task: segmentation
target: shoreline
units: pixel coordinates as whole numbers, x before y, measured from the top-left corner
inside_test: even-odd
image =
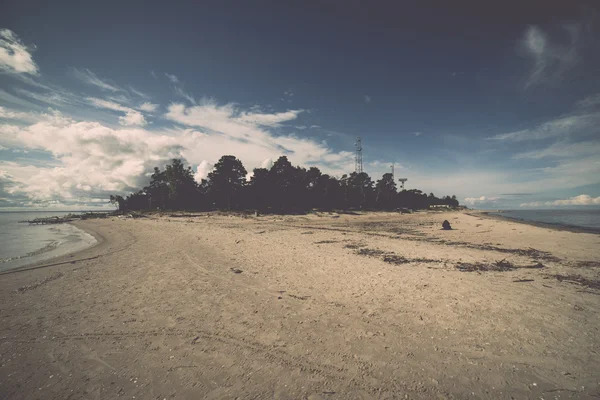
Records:
[[[95,242],[89,246],[62,254],[57,255],[28,263],[24,265],[0,271],[0,276],[44,268],[64,264],[75,261],[73,258],[99,246],[107,240],[104,236],[87,226],[85,227],[78,226],[79,221],[73,221],[64,223],[71,225],[87,234],[91,235],[95,240]]]
[[[18,267],[0,271],[0,276],[19,272],[23,272],[62,264],[78,260],[71,259],[97,247],[109,240],[91,227],[89,226],[82,226],[81,221],[71,221],[65,223],[73,226],[94,237],[95,243],[87,247],[70,252],[37,261]],[[500,215],[503,211],[472,210],[450,211],[452,212],[460,212],[466,215],[494,220],[517,223],[534,227],[548,229],[560,232],[580,233],[600,235],[600,229],[582,227],[560,224],[556,224],[532,221]],[[442,214],[438,211],[423,210],[416,214],[435,216]],[[374,215],[387,213],[385,212],[379,212],[365,213]],[[295,217],[295,215],[278,215],[278,217]]]
[[[513,222],[545,229],[575,233],[584,233],[600,235],[600,228],[591,228],[555,223],[548,223],[536,221],[532,221],[518,218],[501,215],[502,211],[473,210],[471,211],[465,211],[465,214],[474,216],[478,216],[490,219],[509,222]]]

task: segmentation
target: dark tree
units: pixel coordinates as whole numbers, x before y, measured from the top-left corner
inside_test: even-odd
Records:
[[[373,183],[368,174],[364,172],[360,173],[353,172],[348,177],[346,181],[346,187],[347,191],[346,193],[348,205],[351,208],[356,208],[363,209],[368,208],[373,201]]]
[[[274,163],[269,172],[271,187],[270,195],[272,196],[273,207],[280,212],[296,212],[306,210],[308,205],[305,200],[306,198],[307,187],[306,170],[302,168],[292,166],[286,156],[280,156]]]
[[[165,177],[164,172],[161,172],[159,168],[155,166],[149,185],[142,190],[147,194],[149,200],[147,204],[142,208],[159,209],[166,209],[168,204],[169,193],[169,189]]]
[[[396,184],[391,173],[385,173],[381,179],[377,181],[375,189],[376,193],[376,207],[380,209],[387,210],[393,209],[397,206],[396,197],[397,192],[396,188]]]
[[[122,196],[118,195],[110,195],[110,203],[117,206],[117,208],[119,211],[123,211],[125,208],[125,200]]]
[[[247,172],[240,160],[228,154],[219,160],[206,180],[195,182],[192,167],[186,167],[181,159],[175,159],[161,171],[157,166],[151,175],[149,184],[142,190],[131,194],[124,198],[119,195],[110,195],[110,202],[117,206],[119,210],[166,209],[178,210],[237,209],[254,209],[263,212],[276,212],[283,213],[304,212],[311,209],[331,210],[338,209],[358,209],[391,210],[400,207],[412,209],[425,209],[430,206],[443,205],[457,207],[459,203],[455,195],[438,198],[432,192],[428,195],[416,189],[404,190],[398,193],[391,173],[385,173],[375,185],[367,173],[344,175],[338,179],[321,172],[317,167],[307,169],[292,165],[286,156],[278,158],[270,169],[256,168],[250,182],[246,182]]]
[[[242,190],[245,185],[247,172],[241,161],[232,155],[221,156],[214,169],[208,176],[208,193],[214,204],[217,208],[230,210],[241,206],[241,194]]]
[[[274,186],[270,176],[269,170],[262,168],[255,169],[248,188],[248,204],[250,208],[265,212],[272,207],[272,194]]]
[[[171,165],[167,165],[163,175],[169,190],[168,196],[169,199],[168,204],[170,209],[189,209],[193,208],[198,197],[198,188],[193,176],[193,172],[190,166],[185,167],[181,160],[177,159],[173,159]]]

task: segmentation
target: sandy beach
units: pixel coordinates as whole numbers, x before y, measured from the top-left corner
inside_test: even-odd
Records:
[[[100,244],[85,251],[0,276],[0,399],[247,399],[542,398],[592,398],[600,395],[600,235],[547,228],[459,212],[409,214],[385,213],[245,217],[213,213],[80,221],[75,225],[95,235]],[[440,230],[444,218],[452,223],[452,231]]]

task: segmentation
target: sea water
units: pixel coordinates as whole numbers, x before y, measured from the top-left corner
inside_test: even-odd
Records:
[[[31,225],[26,223],[19,223],[19,221],[30,220],[37,218],[65,215],[69,212],[0,212],[0,271],[12,269],[78,251],[92,246],[97,242],[94,237],[70,224]]]
[[[600,231],[600,208],[593,209],[555,209],[533,210],[511,210],[503,211],[497,214],[501,216],[524,221],[538,222],[562,226],[582,228],[596,231]]]

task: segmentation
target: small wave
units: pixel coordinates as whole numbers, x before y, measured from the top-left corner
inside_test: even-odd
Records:
[[[6,258],[7,259],[0,259],[0,263],[4,263],[8,262],[38,255],[51,251],[55,249],[60,246],[62,242],[60,241],[53,240],[45,246],[37,250],[30,252],[29,252],[24,255]]]

